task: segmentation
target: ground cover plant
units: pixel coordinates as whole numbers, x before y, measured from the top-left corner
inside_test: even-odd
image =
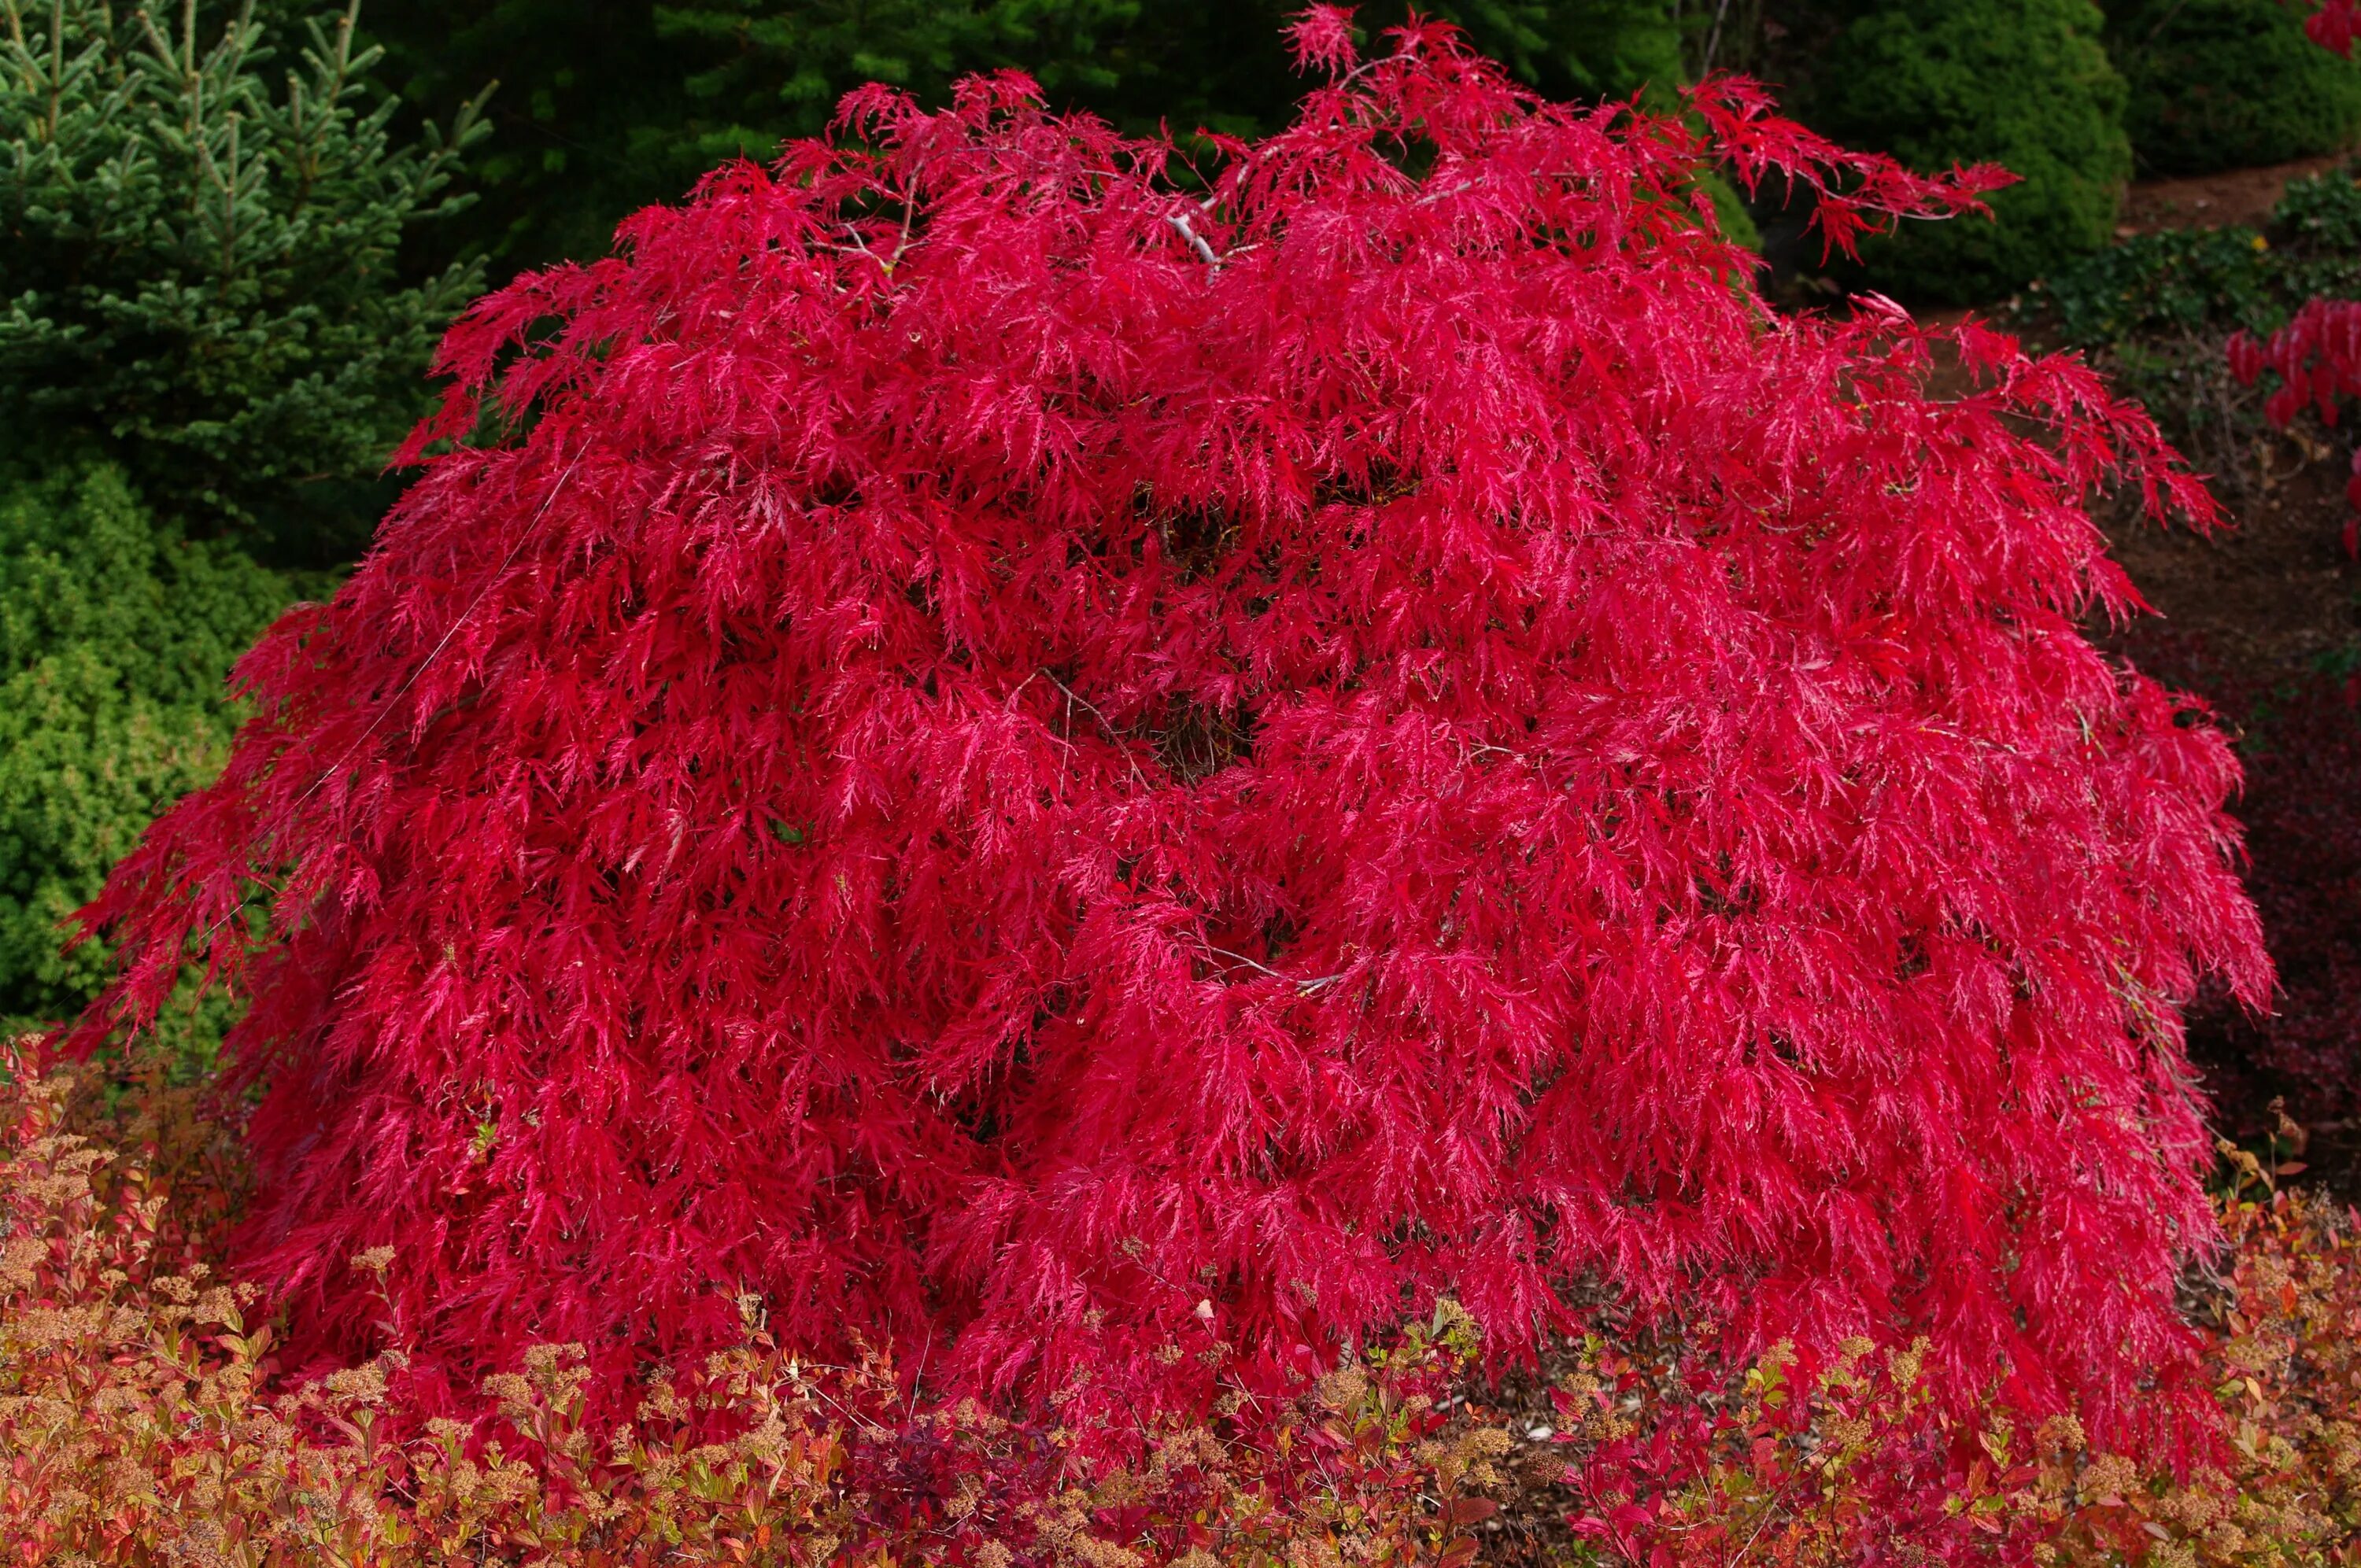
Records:
[[[0,1530],[14,1561],[148,1568],[162,1563],[337,1564],[975,1563],[988,1568],[1439,1563],[2038,1563],[2088,1568],[2289,1568],[2350,1563],[2361,1523],[2360,1240],[2350,1214],[2271,1189],[2271,1168],[2242,1153],[2218,1201],[2230,1249],[2201,1282],[2199,1461],[2176,1473],[2095,1445],[2070,1416],[2027,1427],[1997,1411],[1953,1427],[1931,1419],[1923,1348],[1842,1344],[1823,1359],[1775,1345],[1748,1367],[1716,1366],[1664,1336],[1597,1334],[1557,1347],[1547,1381],[1497,1390],[1473,1376],[1471,1325],[1450,1305],[1284,1401],[1156,1425],[1140,1463],[1093,1463],[1068,1430],[995,1416],[972,1403],[917,1407],[883,1357],[818,1366],[783,1354],[752,1325],[741,1344],[650,1379],[626,1431],[587,1430],[580,1346],[533,1346],[486,1382],[487,1418],[474,1427],[404,1420],[398,1349],[316,1382],[286,1379],[271,1302],[218,1269],[220,1236],[246,1194],[234,1135],[201,1114],[201,1097],[147,1078],[127,1097],[9,1058],[0,1082]]]
[[[256,710],[224,775],[156,828],[90,913],[126,966],[70,1043],[86,1049],[143,1022],[192,952],[250,998],[228,1085],[260,1090],[243,1264],[283,1302],[297,1363],[403,1346],[406,1398],[458,1398],[535,1340],[582,1343],[601,1399],[648,1362],[738,1343],[750,1293],[780,1345],[840,1354],[852,1327],[919,1353],[941,1384],[1064,1399],[1074,1412],[1202,1408],[1220,1391],[1286,1388],[1448,1295],[1507,1356],[1569,1321],[1560,1284],[1592,1277],[1642,1314],[1675,1307],[1751,1343],[1928,1340],[1929,1384],[1949,1404],[2081,1410],[2106,1442],[2175,1418],[2175,1270],[2214,1234],[2198,1179],[2210,1157],[2175,1010],[2206,974],[2253,999],[2268,982],[2221,807],[2235,768],[2201,712],[2092,651],[2076,618],[2134,606],[2085,507],[2103,482],[2206,524],[2213,507],[2139,416],[2080,367],[1964,330],[1977,389],[1932,397],[1930,341],[1897,313],[1836,323],[1770,315],[1693,186],[1708,159],[1823,184],[1819,220],[1843,240],[1878,214],[1960,212],[2000,176],[1930,180],[1818,141],[1734,82],[1697,93],[1684,119],[1543,105],[1432,27],[1360,60],[1340,14],[1313,11],[1298,45],[1332,77],[1292,127],[1175,188],[1168,148],[1045,114],[1019,79],[975,80],[939,115],[880,90],[851,100],[843,136],[717,176],[690,205],[634,219],[615,258],[522,280],[474,310],[445,348],[458,389],[412,452],[505,416],[512,436],[435,457],[335,602],[284,620],[240,668]]]
[[[405,1418],[397,1395],[401,1351],[311,1383],[282,1378],[269,1302],[214,1269],[221,1233],[244,1195],[234,1137],[199,1113],[200,1097],[150,1080],[107,1114],[69,1078],[38,1076],[10,1049],[0,1075],[0,1537],[11,1563],[335,1564],[880,1563],[952,1561],[1004,1568],[1016,1562],[1127,1568],[1155,1563],[1278,1564],[1317,1544],[1363,1563],[1467,1562],[1504,1439],[1499,1431],[1444,1431],[1444,1380],[1466,1361],[1466,1330],[1447,1317],[1261,1420],[1160,1426],[1144,1464],[1096,1469],[1053,1421],[1006,1421],[970,1403],[914,1411],[890,1364],[872,1354],[849,1365],[799,1365],[750,1324],[740,1343],[649,1382],[624,1429],[586,1427],[582,1346],[542,1345],[488,1380],[486,1429]]]

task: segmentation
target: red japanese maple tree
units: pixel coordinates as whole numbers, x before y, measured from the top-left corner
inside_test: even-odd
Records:
[[[1330,1363],[1339,1345],[1454,1294],[1509,1354],[1569,1319],[1570,1286],[1753,1335],[1927,1337],[1948,1389],[2115,1401],[2174,1350],[2174,1266],[2212,1233],[2198,1179],[2210,1158],[2176,1008],[2206,972],[2257,997],[2268,972],[2233,870],[2232,755],[2192,707],[2092,650],[2076,618],[2137,606],[2083,503],[2112,482],[2204,523],[2213,506],[2141,416],[2085,371],[1970,325],[1953,335],[1981,379],[1952,401],[1927,391],[1932,336],[1882,305],[1843,323],[1773,313],[1693,182],[1710,159],[1810,184],[1836,242],[1887,214],[1963,211],[1998,171],[1928,180],[1815,139],[1736,81],[1697,90],[1682,118],[1541,104],[1429,24],[1361,60],[1342,12],[1315,9],[1296,38],[1328,77],[1290,129],[1182,180],[1171,148],[1048,113],[1021,77],[972,79],[939,115],[879,88],[848,99],[840,133],[630,220],[613,258],[528,277],[478,304],[442,351],[457,389],[410,455],[498,411],[511,434],[434,457],[334,604],[292,612],[239,667],[256,709],[222,778],[163,818],[87,915],[124,952],[123,977],[72,1036],[83,1047],[150,1015],[192,951],[252,999],[228,1049],[239,1081],[261,1085],[247,1263],[291,1295],[298,1346],[348,1354],[390,1326],[426,1367],[499,1365],[526,1339],[585,1340],[609,1368],[733,1340],[752,1310],[792,1346],[890,1334],[932,1379],[1170,1401]],[[354,1255],[390,1247],[382,1308]]]

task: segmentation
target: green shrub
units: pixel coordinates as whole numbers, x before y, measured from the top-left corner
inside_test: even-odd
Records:
[[[2361,175],[2355,165],[2289,181],[2272,218],[2273,227],[2282,232],[2291,249],[2303,256],[2342,260],[2350,265],[2361,265]]]
[[[2304,7],[2277,0],[2113,0],[2108,8],[2106,46],[2130,88],[2125,122],[2141,169],[2161,174],[2187,174],[2281,162],[2339,148],[2361,127],[2361,66],[2313,45],[2303,32]]]
[[[96,992],[106,957],[93,947],[62,956],[60,920],[97,892],[105,873],[159,809],[217,772],[233,725],[224,681],[233,662],[294,595],[294,583],[219,542],[188,542],[155,521],[135,499],[119,470],[104,466],[67,469],[0,486],[0,1025],[18,1025],[71,1015]]]
[[[2070,345],[2084,347],[2123,343],[2145,334],[2202,330],[2215,325],[2258,327],[2283,306],[2276,258],[2258,231],[2243,225],[2202,230],[2170,230],[2131,237],[2059,271],[2045,287],[2059,336]]]
[[[2215,492],[2235,506],[2258,503],[2268,450],[2259,396],[2244,389],[2231,375],[2224,345],[2235,331],[2267,336],[2313,298],[2361,298],[2361,192],[2350,169],[2291,181],[2264,230],[2242,225],[2136,236],[2059,269],[2018,302],[2019,324],[2048,342],[2086,352],[2119,391],[2142,402],[2171,440],[2212,477]]]
[[[2196,334],[2205,355],[2218,357],[2218,338],[2236,329],[2265,335],[2283,323],[2303,302],[2315,297],[2361,298],[2361,186],[2349,168],[2290,181],[2265,231],[2239,225],[2202,230],[2170,230],[2129,237],[2056,272],[2026,308],[2064,346],[2121,352],[2143,341]]]
[[[124,468],[146,499],[205,532],[259,523],[286,549],[324,560],[356,554],[388,498],[376,481],[384,461],[426,401],[425,366],[444,324],[479,285],[476,269],[453,263],[413,287],[399,281],[396,249],[415,225],[462,201],[445,192],[457,152],[479,133],[471,104],[451,132],[397,148],[389,133],[391,100],[370,106],[367,73],[378,57],[353,41],[357,1],[329,27],[313,23],[298,60],[275,60],[248,7],[213,34],[193,0],[162,31],[145,10],[116,16],[107,0],[5,1],[0,55],[0,410],[19,449],[93,448]]]
[[[1866,7],[1844,27],[1817,71],[1809,112],[1817,127],[1850,145],[1886,150],[1923,171],[1960,162],[1998,162],[2024,178],[1991,199],[1995,222],[1972,219],[1906,226],[1903,233],[1863,247],[1868,282],[1892,294],[1933,303],[1979,302],[2003,294],[2109,242],[2132,159],[2121,123],[2125,91],[2100,43],[2103,17],[2089,0],[1901,0]]]

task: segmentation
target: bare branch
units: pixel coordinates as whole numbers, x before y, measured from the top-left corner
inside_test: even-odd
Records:
[[[1193,227],[1186,213],[1168,214],[1165,219],[1194,249],[1202,260],[1212,269],[1217,271],[1221,265],[1221,259],[1209,244]]]

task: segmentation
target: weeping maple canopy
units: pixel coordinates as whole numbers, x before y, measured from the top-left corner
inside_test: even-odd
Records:
[[[526,1340],[582,1340],[612,1369],[735,1341],[753,1309],[791,1346],[891,1334],[933,1377],[1166,1401],[1329,1364],[1340,1344],[1453,1294],[1508,1353],[1569,1321],[1570,1286],[1759,1335],[1926,1337],[1947,1388],[2116,1400],[2176,1345],[2172,1271],[2212,1232],[2198,1178],[2209,1157],[2176,1008],[2207,972],[2255,999],[2269,983],[2222,807],[2236,765],[2192,706],[2092,650],[2076,618],[2137,608],[2085,504],[2106,483],[2208,522],[2213,506],[2143,417],[2081,367],[1961,327],[1974,390],[1930,394],[1930,335],[1881,305],[1843,323],[1773,313],[1694,184],[1709,160],[1813,186],[1838,243],[1885,214],[1967,210],[1997,170],[1927,180],[1817,141],[1733,81],[1696,92],[1684,119],[1541,104],[1433,25],[1360,62],[1342,12],[1313,10],[1297,46],[1328,77],[1290,129],[1183,181],[1171,148],[1047,113],[1020,76],[972,80],[937,115],[880,88],[850,97],[837,131],[628,222],[614,257],[529,277],[479,302],[442,350],[457,387],[411,456],[502,410],[508,436],[435,455],[334,603],[291,612],[240,666],[254,713],[222,778],[164,817],[87,913],[125,964],[71,1044],[140,1025],[191,951],[252,998],[229,1057],[261,1094],[247,1265],[290,1295],[298,1349],[350,1354],[390,1331],[425,1368],[502,1365]],[[390,1247],[383,1288],[348,1259]]]

